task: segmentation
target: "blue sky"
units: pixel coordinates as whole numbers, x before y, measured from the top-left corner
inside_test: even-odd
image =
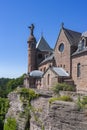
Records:
[[[54,47],[56,41],[58,36],[59,31],[61,26],[61,22],[64,22],[64,26],[69,29],[75,30],[79,32],[82,32],[87,31],[87,0],[0,0],[0,77],[11,77],[9,78],[17,77],[21,76],[23,73],[27,73],[27,40],[29,36],[29,31],[28,27],[32,22],[35,26],[34,34],[37,40],[38,41],[41,36],[42,32],[44,37],[50,45],[52,47]]]

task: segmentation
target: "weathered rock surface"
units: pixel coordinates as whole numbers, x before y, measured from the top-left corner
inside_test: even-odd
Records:
[[[11,117],[11,118],[15,118],[17,123],[17,130],[25,130],[26,125],[27,121],[28,116],[27,118],[28,115],[22,113],[24,112],[23,104],[20,99],[20,95],[16,92],[18,91],[13,91],[15,92],[11,92],[8,96],[8,98],[10,102],[10,108],[8,109],[8,113],[6,114],[6,118]]]
[[[43,94],[42,96],[37,99],[36,99],[32,101],[32,106],[36,109],[35,114],[32,113],[32,117],[30,123],[30,130],[87,130],[87,112],[86,110],[82,111],[78,111],[78,105],[77,107],[76,103],[72,102],[56,101],[54,103],[50,104],[49,105],[48,99],[49,101],[49,97],[43,97]],[[37,116],[37,118],[34,117]],[[45,129],[42,129],[43,128]]]
[[[82,110],[78,111],[78,105],[77,107],[76,103],[72,102],[56,101],[51,104],[49,104],[49,99],[52,95],[52,93],[48,91],[37,91],[35,92],[40,94],[40,97],[31,101],[32,107],[31,112],[30,129],[31,130],[87,130],[87,110]],[[16,119],[17,123],[17,130],[25,130],[26,125],[27,123],[28,115],[24,113],[24,106],[23,102],[21,102],[19,93],[15,92],[10,93],[8,97],[10,101],[10,107],[7,114],[6,113],[6,118],[11,117]]]

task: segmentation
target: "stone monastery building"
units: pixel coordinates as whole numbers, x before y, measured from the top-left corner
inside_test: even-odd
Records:
[[[26,74],[24,81],[25,88],[26,87],[32,87],[40,89],[45,89],[49,90],[54,84],[59,83],[65,82],[76,86],[77,91],[87,91],[87,32],[82,33],[70,30],[71,29],[66,29],[63,25],[61,28],[58,36],[55,45],[54,49],[51,48],[43,36],[42,36],[38,42],[36,42],[36,38],[35,38],[33,33],[34,29],[34,25],[32,23],[30,27],[29,26],[30,31],[30,35],[28,41],[27,40],[28,46],[28,74]]]

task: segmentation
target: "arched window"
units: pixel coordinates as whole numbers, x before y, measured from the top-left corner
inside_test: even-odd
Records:
[[[81,64],[79,62],[77,65],[77,77],[80,77],[81,73]]]
[[[48,74],[48,79],[47,77],[48,86],[50,83],[50,74]]]
[[[46,71],[46,67],[44,67],[44,73]]]
[[[83,38],[82,40],[82,50],[84,48],[85,44],[85,40]]]

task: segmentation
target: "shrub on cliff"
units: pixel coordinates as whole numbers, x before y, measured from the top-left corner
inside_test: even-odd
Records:
[[[75,91],[75,88],[72,86],[65,83],[58,83],[52,87],[52,91],[53,90],[55,94],[58,94],[60,90],[67,91]]]
[[[7,119],[4,125],[4,130],[17,130],[17,124],[15,118],[7,118]]]
[[[86,108],[87,110],[87,96],[83,96],[82,100],[79,95],[77,102],[78,108],[78,110],[84,109],[82,108]]]
[[[55,101],[72,101],[72,98],[69,96],[61,96],[59,97],[53,97],[49,99],[49,103],[51,103]]]
[[[37,95],[33,89],[21,88],[19,91],[21,98],[25,100],[28,100],[29,102],[33,99],[38,97],[38,93]]]

